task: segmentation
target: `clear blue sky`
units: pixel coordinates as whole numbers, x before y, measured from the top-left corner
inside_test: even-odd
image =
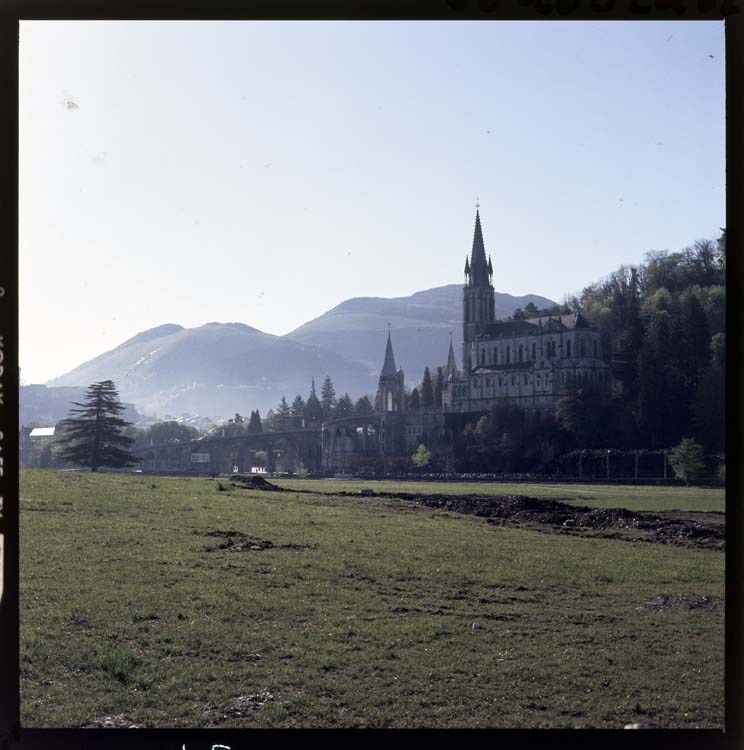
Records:
[[[653,249],[677,250],[702,237],[716,237],[725,224],[724,33],[721,22],[454,22],[126,22],[23,22],[20,37],[20,357],[23,383],[43,382],[115,346],[141,330],[170,321],[190,327],[212,321],[238,321],[281,335],[352,296],[398,296],[462,280],[462,267],[472,239],[475,199],[479,196],[486,247],[493,259],[496,291],[562,298]]]

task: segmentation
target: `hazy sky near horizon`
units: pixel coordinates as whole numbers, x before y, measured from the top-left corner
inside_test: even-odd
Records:
[[[46,382],[155,325],[238,321],[282,335],[352,296],[392,297],[462,281],[464,261],[472,242],[475,199],[479,197],[486,248],[493,258],[495,290],[518,295],[534,293],[558,300],[653,250],[677,250],[702,237],[716,238],[725,224],[724,33],[723,22],[30,22],[20,23],[20,361],[22,383]]]

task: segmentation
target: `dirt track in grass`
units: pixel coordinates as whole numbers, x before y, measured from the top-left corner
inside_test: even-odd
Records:
[[[489,523],[526,525],[545,531],[570,534],[719,548],[723,547],[725,540],[725,513],[671,511],[654,513],[645,511],[633,511],[621,508],[606,509],[572,505],[555,500],[518,495],[498,496],[429,495],[400,492],[375,492],[374,497],[400,500],[445,511],[488,518]],[[340,492],[345,496],[358,496],[358,493]]]
[[[294,489],[301,493],[359,497],[364,496],[407,501],[414,505],[421,505],[446,511],[488,518],[490,523],[506,523],[526,525],[546,531],[665,543],[721,548],[725,541],[725,514],[713,512],[673,511],[650,512],[629,510],[624,508],[594,508],[569,504],[556,500],[519,495],[454,495],[375,491],[368,489],[356,492],[315,492],[311,490]],[[281,488],[261,478],[233,475],[232,487],[256,488],[264,490],[280,490]]]

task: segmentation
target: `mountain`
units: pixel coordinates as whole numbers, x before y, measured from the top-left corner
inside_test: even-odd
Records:
[[[336,354],[308,344],[265,333],[242,323],[209,323],[194,329],[168,324],[139,333],[114,349],[91,360],[49,383],[53,386],[77,386],[108,379],[116,383],[122,400],[134,402],[139,412],[151,415],[205,414],[216,417],[248,412],[257,407],[263,414],[278,403],[283,394],[291,401],[297,393],[306,398],[313,376],[319,390],[326,373],[330,375],[340,392],[347,391],[356,396],[374,391],[375,378],[370,369]]]
[[[19,387],[19,426],[53,426],[59,421],[68,417],[73,402],[83,402],[85,398],[86,388],[82,386],[62,387],[48,387],[42,384],[34,384]],[[123,418],[129,421],[136,422],[139,416],[133,404],[124,402],[125,410],[122,414]]]
[[[347,391],[354,398],[374,392],[384,356],[387,327],[390,322],[397,365],[403,367],[410,385],[420,379],[427,365],[433,368],[446,362],[451,331],[458,364],[461,358],[462,324],[462,286],[448,285],[397,298],[351,298],[281,338],[240,323],[209,323],[192,329],[169,323],[139,333],[117,347],[85,363],[47,384],[56,387],[85,386],[108,378],[116,382],[122,401],[133,402],[140,413],[161,417],[186,413],[218,417],[259,408],[262,414],[276,406],[283,394],[291,402],[297,393],[306,398],[314,376],[318,392],[327,373],[333,381],[338,395]],[[518,297],[496,292],[496,318],[507,317],[531,301],[540,308],[554,304],[548,299],[533,295]]]
[[[433,368],[446,363],[450,331],[457,360],[461,366],[462,336],[462,285],[453,284],[418,292],[408,297],[388,298],[362,297],[346,300],[321,316],[290,332],[285,338],[335,351],[377,372],[381,368],[388,322],[391,327],[396,364],[404,370],[407,382],[414,383],[420,379],[426,366]],[[516,309],[523,308],[531,302],[540,308],[555,305],[553,301],[536,295],[514,296],[510,294],[495,292],[495,314],[497,319],[510,317]]]

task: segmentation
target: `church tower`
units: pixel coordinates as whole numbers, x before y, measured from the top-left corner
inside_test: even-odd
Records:
[[[495,312],[494,289],[492,283],[493,268],[490,257],[486,258],[478,205],[476,205],[476,215],[474,235],[471,256],[465,263],[465,284],[463,292],[463,370],[466,374],[478,363],[471,361],[472,345],[486,325],[495,321]]]
[[[391,340],[389,329],[384,361],[379,378],[376,399],[376,408],[380,418],[379,448],[383,453],[394,454],[400,451],[402,446],[402,418],[405,406],[404,399],[404,374],[402,369],[396,370],[395,362]]]
[[[402,370],[396,370],[395,362],[391,339],[390,331],[388,331],[387,344],[383,366],[379,378],[377,396],[377,408],[380,415],[391,412],[401,413],[405,407],[403,397],[404,391],[404,375]]]

